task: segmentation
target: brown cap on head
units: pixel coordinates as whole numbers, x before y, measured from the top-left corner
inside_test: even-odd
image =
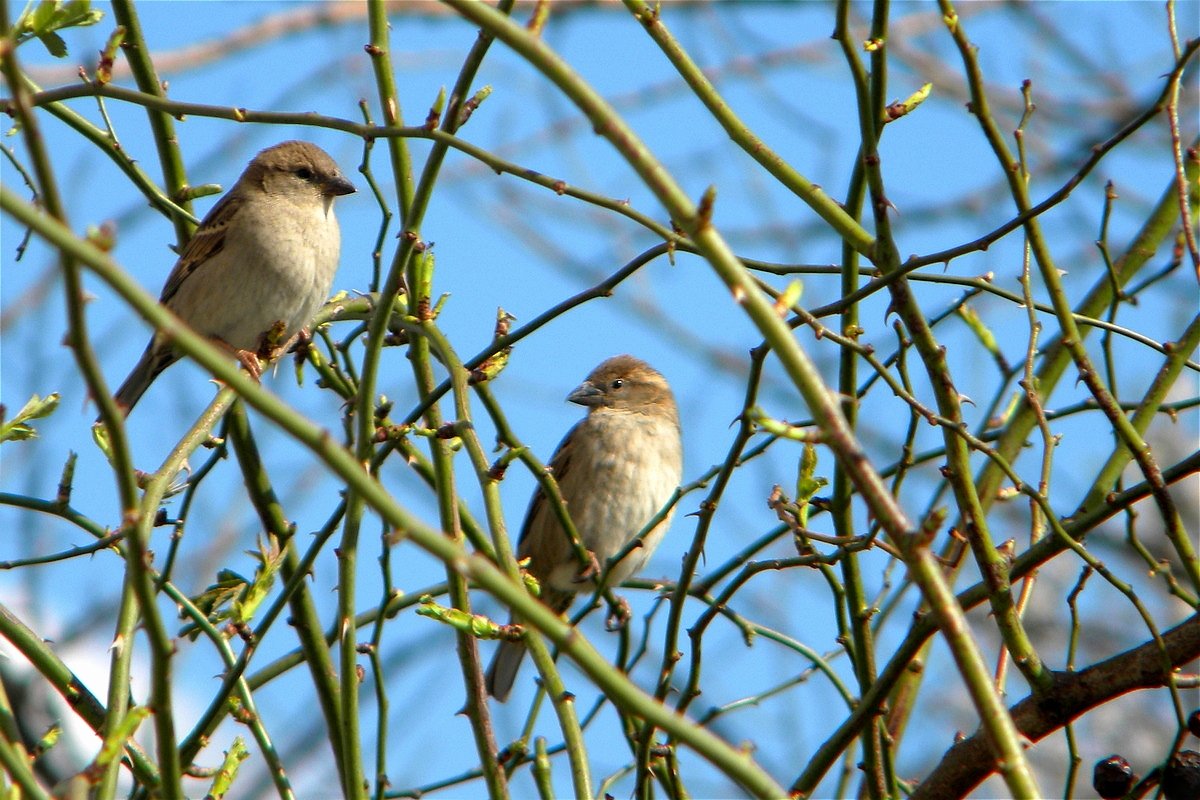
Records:
[[[303,180],[312,182],[320,188],[322,194],[332,197],[353,193],[357,190],[344,176],[335,161],[321,148],[309,142],[289,140],[265,149],[258,153],[247,168],[246,175],[253,178],[269,171],[290,172]]]
[[[593,409],[600,408],[635,410],[652,405],[668,405],[673,409],[675,404],[669,385],[664,377],[647,363],[630,355],[618,355],[605,360],[590,373],[585,381],[566,398],[570,401]]]

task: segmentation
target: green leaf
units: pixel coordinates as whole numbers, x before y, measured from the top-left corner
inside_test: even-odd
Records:
[[[796,489],[796,504],[798,508],[800,525],[807,528],[807,522],[810,509],[810,502],[819,490],[829,484],[825,477],[814,477],[818,461],[816,447],[810,443],[805,443],[799,466]]]
[[[94,25],[103,18],[103,12],[91,8],[90,0],[72,0],[65,4],[58,0],[43,0],[35,7],[27,6],[14,28],[17,33],[19,41],[25,41],[32,37],[37,37],[54,57],[62,58],[67,55],[67,47],[65,42],[56,32],[68,28]]]
[[[284,557],[282,550],[272,536],[268,547],[264,547],[260,541],[259,551],[250,551],[249,554],[260,560],[253,581],[241,595],[232,604],[234,620],[238,623],[247,624],[253,617],[258,608],[269,594]]]
[[[24,26],[28,31],[38,35],[48,30],[51,23],[57,11],[58,3],[54,0],[42,0],[29,16]]]
[[[232,606],[247,590],[249,583],[247,579],[232,570],[223,569],[218,571],[217,581],[192,599],[193,604],[202,611],[212,624],[217,625],[233,616]],[[200,627],[192,623],[182,627],[179,635],[194,641],[200,635]]]
[[[84,27],[96,24],[103,18],[103,11],[91,8],[90,0],[70,0],[62,10],[60,27]]]
[[[56,33],[51,32],[38,35],[39,39],[51,55],[57,58],[65,58],[68,53],[65,41]]]
[[[0,422],[0,442],[12,440],[26,440],[37,437],[36,429],[25,423],[48,416],[57,408],[60,398],[59,393],[53,393],[44,398],[34,395],[16,415],[11,421]]]
[[[210,616],[214,621],[219,621],[212,616],[215,612],[232,603],[234,599],[242,593],[249,584],[248,580],[233,570],[222,569],[217,572],[217,581],[210,586],[200,594],[192,598],[192,602],[200,609]]]

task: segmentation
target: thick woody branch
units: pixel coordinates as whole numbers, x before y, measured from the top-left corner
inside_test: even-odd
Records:
[[[1151,641],[1076,673],[1056,672],[1053,688],[1036,697],[1029,697],[1012,707],[1011,716],[1021,734],[1035,743],[1091,710],[1129,692],[1166,686],[1171,678],[1163,669],[1163,653],[1155,642]],[[997,768],[984,735],[978,732],[950,748],[939,765],[913,792],[910,799],[965,797]],[[1200,615],[1194,615],[1184,622],[1163,634],[1167,659],[1174,669],[1200,657]]]

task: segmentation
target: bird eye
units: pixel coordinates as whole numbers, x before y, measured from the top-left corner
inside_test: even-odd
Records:
[[[622,388],[624,384],[624,379],[616,379],[611,382],[610,387],[615,390]]]
[[[309,182],[314,176],[312,171],[306,167],[300,167],[295,170],[295,175],[301,179]]]

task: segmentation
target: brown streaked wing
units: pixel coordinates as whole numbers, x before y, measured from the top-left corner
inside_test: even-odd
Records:
[[[167,280],[160,297],[160,302],[166,305],[177,292],[185,280],[223,249],[227,231],[238,210],[244,202],[242,198],[229,193],[223,197],[204,219],[185,247]]]
[[[572,450],[571,441],[581,423],[577,423],[568,433],[561,443],[547,466],[556,482],[560,482],[560,492],[562,478],[567,472]],[[548,502],[544,492],[539,484],[535,491],[524,520],[518,542],[518,551],[523,558],[530,554],[524,551],[533,522],[544,507]],[[547,509],[552,515],[553,509]]]

